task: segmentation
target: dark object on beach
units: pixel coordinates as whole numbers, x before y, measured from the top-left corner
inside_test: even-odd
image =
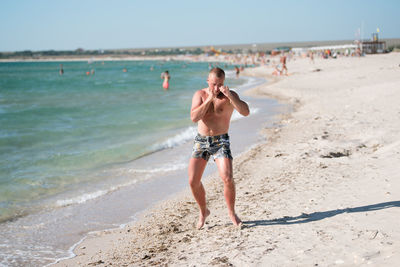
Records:
[[[347,157],[351,155],[349,154],[351,154],[349,150],[345,150],[342,152],[330,152],[326,155],[321,155],[321,158],[332,158]]]
[[[106,263],[102,260],[99,260],[95,262],[88,263],[88,265],[98,265]]]
[[[311,72],[318,72],[322,70],[323,69],[316,68],[318,69],[315,69]]]

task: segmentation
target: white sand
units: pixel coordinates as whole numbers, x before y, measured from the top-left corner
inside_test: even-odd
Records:
[[[139,222],[120,229],[93,234],[74,250],[78,257],[60,262],[57,266],[140,266],[156,265],[183,266],[329,266],[333,265],[352,266],[364,265],[379,266],[398,266],[400,258],[400,53],[382,54],[360,58],[318,59],[312,65],[306,58],[288,62],[290,76],[277,78],[274,82],[255,88],[252,93],[269,95],[294,104],[296,111],[283,117],[281,127],[274,129],[264,129],[268,141],[234,160],[234,175],[237,186],[237,211],[245,225],[241,228],[234,227],[230,222],[222,195],[222,183],[215,173],[206,186],[208,201],[211,212],[204,229],[199,231],[194,229],[198,214],[197,208],[189,191],[184,192],[147,213]],[[263,76],[272,72],[271,68],[262,67],[246,71],[247,75]],[[313,72],[317,68],[322,71]]]

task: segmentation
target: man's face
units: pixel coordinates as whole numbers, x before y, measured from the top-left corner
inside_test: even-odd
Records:
[[[209,89],[213,90],[215,94],[219,94],[220,90],[220,87],[224,85],[224,77],[218,78],[215,74],[211,73],[213,74],[209,74],[207,81],[208,83]]]

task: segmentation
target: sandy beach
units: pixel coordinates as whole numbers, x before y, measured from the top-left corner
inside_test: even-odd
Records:
[[[262,130],[268,140],[234,159],[234,175],[237,191],[236,209],[243,222],[242,227],[234,227],[230,221],[224,201],[222,183],[216,173],[204,179],[210,213],[203,230],[195,230],[198,210],[189,189],[164,201],[141,215],[139,220],[127,225],[123,228],[93,233],[73,249],[76,257],[58,262],[55,266],[274,266],[358,266],[362,265],[379,266],[397,266],[400,259],[400,229],[398,225],[400,216],[400,52],[381,55],[370,55],[360,58],[316,59],[313,64],[306,58],[293,59],[288,62],[289,76],[271,77],[272,67],[264,66],[245,70],[244,75],[265,77],[269,82],[247,92],[258,97],[268,96],[293,105],[294,111],[290,114],[283,114],[280,123]]]

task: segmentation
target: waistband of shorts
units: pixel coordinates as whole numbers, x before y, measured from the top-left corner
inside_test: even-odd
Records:
[[[198,133],[197,136],[204,139],[210,138],[217,139],[229,138],[229,137],[228,133],[223,134],[219,135],[211,136],[205,136]]]

